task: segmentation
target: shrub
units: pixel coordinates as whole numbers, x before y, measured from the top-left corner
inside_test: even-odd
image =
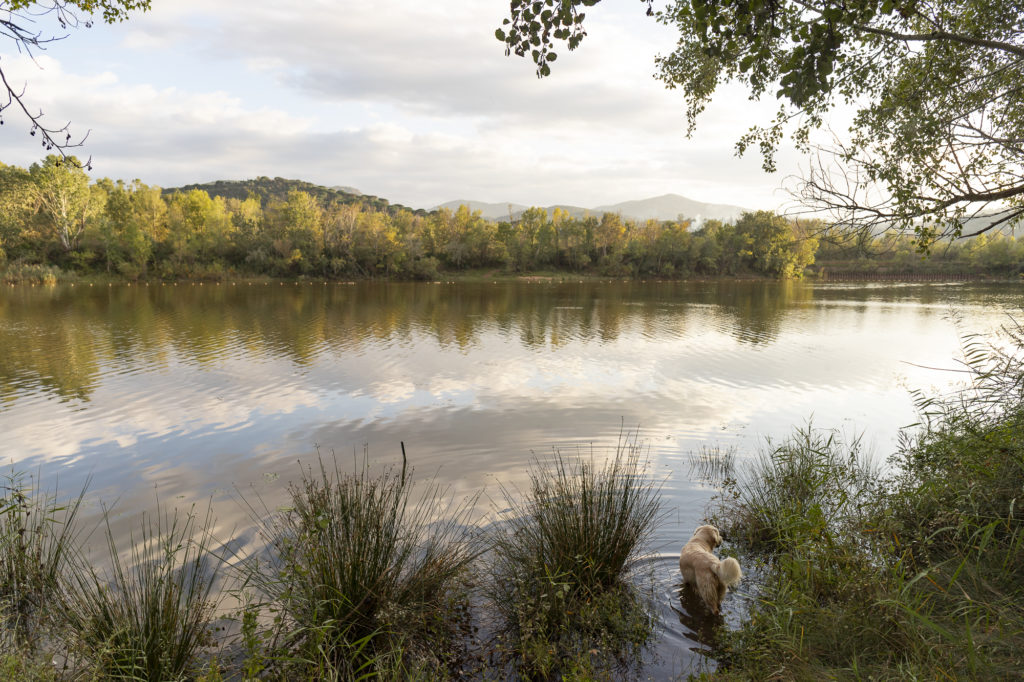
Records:
[[[58,267],[50,265],[29,264],[17,262],[9,263],[0,275],[0,282],[7,284],[15,284],[19,283],[52,286],[66,279],[66,274]]]

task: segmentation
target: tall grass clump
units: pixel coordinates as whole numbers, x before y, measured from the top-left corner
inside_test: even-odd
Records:
[[[1024,334],[1017,328],[1008,331],[1001,346],[985,346],[975,336],[967,339],[964,362],[972,382],[952,395],[918,400],[923,419],[918,432],[906,432],[885,476],[874,475],[840,442],[815,431],[798,432],[784,447],[771,451],[727,495],[716,513],[750,554],[763,557],[766,568],[760,596],[743,628],[727,636],[719,654],[728,674],[743,680],[771,676],[800,679],[852,678],[895,679],[1010,679],[1024,671],[1024,519],[1020,506],[1024,499]]]
[[[418,672],[444,678],[459,661],[464,641],[459,628],[467,624],[468,602],[467,582],[470,565],[480,553],[480,539],[467,520],[474,500],[452,505],[441,487],[430,485],[414,498],[412,478],[391,468],[374,475],[365,459],[350,473],[340,471],[336,459],[328,464],[321,457],[318,468],[304,470],[301,482],[291,485],[291,507],[275,516],[265,528],[274,557],[270,564],[251,568],[249,580],[261,589],[269,608],[279,613],[271,674],[337,679],[410,676]]]
[[[50,265],[30,264],[19,262],[12,262],[0,271],[0,282],[7,284],[15,284],[19,283],[52,286],[67,279],[67,275],[59,267]]]
[[[869,498],[877,491],[879,475],[866,456],[859,437],[847,438],[835,431],[819,430],[810,425],[795,430],[792,436],[779,443],[768,442],[739,480],[731,479],[725,482],[725,494],[718,498],[726,512],[711,516],[712,520],[732,539],[741,541],[750,549],[768,550],[791,546],[797,537],[818,535],[838,539]]]
[[[221,598],[216,590],[221,564],[213,552],[212,519],[209,512],[200,517],[195,510],[166,512],[158,509],[155,514],[143,516],[138,534],[131,533],[128,551],[122,551],[115,542],[108,518],[105,526],[109,565],[106,571],[91,566],[75,571],[67,580],[63,615],[74,653],[85,662],[89,674],[100,679],[114,679],[162,681],[188,679],[195,676],[200,666],[200,654],[214,643],[211,624]]]
[[[0,651],[21,648],[34,649],[58,596],[62,577],[76,556],[78,531],[76,521],[85,490],[66,503],[59,502],[56,494],[43,491],[37,479],[13,472],[0,479],[0,626]]]
[[[593,674],[635,657],[653,632],[653,620],[646,601],[627,580],[630,562],[638,556],[660,519],[660,487],[645,475],[645,461],[635,439],[620,442],[613,457],[601,466],[584,457],[568,457],[556,450],[551,460],[537,460],[530,473],[530,487],[525,495],[506,489],[507,521],[495,541],[491,598],[504,628],[505,641],[501,647],[507,658],[528,676],[546,677],[558,674]]]

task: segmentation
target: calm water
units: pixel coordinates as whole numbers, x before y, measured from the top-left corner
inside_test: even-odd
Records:
[[[862,434],[881,459],[890,452],[899,428],[915,420],[908,388],[947,387],[957,375],[921,367],[952,367],[959,348],[955,312],[962,332],[992,331],[1024,303],[1024,286],[1011,284],[903,285],[814,285],[798,283],[725,282],[719,283],[507,284],[346,284],[219,286],[12,287],[0,289],[0,457],[19,471],[37,471],[69,491],[91,474],[92,510],[114,499],[124,520],[154,507],[156,498],[181,504],[213,498],[222,534],[247,526],[233,489],[255,487],[272,503],[282,500],[286,483],[319,449],[349,457],[367,445],[373,461],[397,462],[402,440],[419,477],[437,475],[459,497],[483,488],[497,500],[499,484],[522,487],[530,457],[557,449],[605,454],[626,425],[647,442],[655,476],[663,477],[667,519],[651,552],[676,552],[700,520],[713,489],[690,476],[690,454],[705,446],[734,447],[740,460],[753,454],[766,437],[779,438],[805,422]],[[649,672],[657,678],[691,669],[694,628],[676,594],[678,571],[672,558],[652,560],[666,632]],[[494,511],[485,494],[481,515]],[[730,617],[743,599],[742,586]]]

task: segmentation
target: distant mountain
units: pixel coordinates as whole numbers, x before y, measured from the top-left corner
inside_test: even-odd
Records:
[[[566,211],[573,217],[582,218],[588,215],[600,216],[605,213],[619,213],[625,218],[637,220],[674,220],[680,217],[691,219],[698,223],[710,219],[733,221],[748,209],[737,206],[699,202],[676,194],[667,194],[662,196],[588,208],[565,205],[556,205],[544,207],[550,216],[556,207]],[[485,218],[493,220],[508,220],[511,207],[512,219],[517,219],[527,207],[521,204],[507,203],[490,203],[467,200],[457,200],[444,203],[431,209],[447,208],[454,210],[463,204],[468,205],[471,211],[480,210]]]
[[[165,195],[177,192],[186,192],[196,189],[204,190],[212,197],[218,196],[243,200],[251,194],[259,197],[264,206],[273,201],[286,200],[288,192],[297,190],[308,193],[325,205],[332,203],[350,204],[359,203],[367,207],[372,207],[379,211],[392,213],[405,209],[423,215],[427,213],[421,209],[413,210],[398,204],[391,204],[385,199],[360,193],[352,187],[326,187],[305,181],[261,176],[254,179],[237,181],[227,180],[219,180],[206,183],[196,183],[162,190]]]
[[[491,203],[468,200],[455,200],[440,204],[430,209],[431,211],[445,208],[455,211],[462,205],[468,206],[471,212],[481,211],[484,218],[492,220],[507,220],[510,214],[517,215],[527,208],[528,206],[512,203]]]
[[[642,200],[628,201],[615,204],[596,207],[593,212],[601,213],[620,213],[625,217],[630,217],[639,220],[672,220],[680,217],[692,219],[699,222],[710,219],[732,221],[739,218],[742,213],[749,210],[738,206],[721,204],[711,204],[697,201],[675,194],[667,194],[660,196]]]

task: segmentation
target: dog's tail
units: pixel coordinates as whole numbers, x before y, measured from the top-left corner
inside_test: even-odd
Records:
[[[738,583],[742,577],[741,566],[735,558],[729,557],[721,561],[715,568],[715,572],[719,579],[726,587],[730,587]]]

